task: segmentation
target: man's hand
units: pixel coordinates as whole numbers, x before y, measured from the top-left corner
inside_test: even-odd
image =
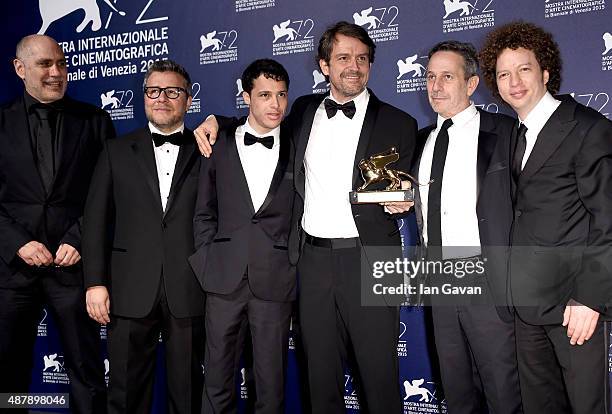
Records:
[[[18,250],[17,255],[27,264],[31,266],[47,266],[53,263],[53,258],[51,254],[45,246],[41,243],[33,240],[27,243]]]
[[[567,335],[570,339],[570,345],[582,345],[586,341],[590,339],[596,328],[599,316],[598,312],[571,299],[569,300],[564,312],[564,318],[562,326],[568,326]]]
[[[385,208],[385,212],[392,214],[397,214],[406,212],[410,210],[414,205],[414,201],[405,201],[403,202],[387,202],[381,203]]]
[[[60,245],[55,255],[54,263],[58,266],[66,267],[71,266],[77,263],[81,258],[80,254],[75,248],[68,244],[65,243]]]
[[[384,206],[385,212],[392,214],[397,214],[406,212],[410,210],[414,205],[414,201],[404,201],[402,202],[384,202],[380,204]],[[408,181],[403,180],[401,186],[402,189],[410,189],[412,184]]]
[[[217,136],[219,127],[218,123],[214,115],[209,115],[204,122],[199,125],[194,131],[197,143],[200,151],[205,157],[209,157],[212,153],[212,146],[216,141]]]
[[[110,301],[108,291],[105,286],[92,286],[87,289],[86,294],[86,308],[90,317],[100,324],[105,325],[110,322],[109,314],[110,306]]]

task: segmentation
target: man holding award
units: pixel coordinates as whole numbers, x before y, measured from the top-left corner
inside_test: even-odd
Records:
[[[298,296],[301,332],[306,358],[312,413],[344,413],[344,366],[349,354],[354,358],[353,371],[358,382],[362,409],[374,414],[400,413],[402,409],[398,375],[397,344],[399,325],[398,306],[386,306],[382,297],[373,300],[383,306],[364,306],[363,299],[372,299],[371,284],[360,284],[360,280],[372,281],[372,273],[361,275],[362,258],[371,263],[366,249],[387,247],[399,256],[400,238],[395,215],[410,210],[411,202],[384,202],[387,212],[378,203],[364,204],[350,204],[349,193],[363,184],[359,165],[361,160],[396,149],[399,158],[389,167],[409,172],[416,141],[416,121],[406,113],[379,100],[366,86],[374,56],[375,44],[361,26],[340,21],[326,30],[319,41],[318,59],[321,70],[330,82],[330,94],[302,96],[295,101],[287,120],[296,151],[293,172],[296,195],[293,210],[293,229],[299,229],[290,236],[289,251],[292,262],[297,262],[299,282]],[[205,135],[211,132],[209,123],[199,128],[198,135],[203,152],[210,153],[211,148]]]

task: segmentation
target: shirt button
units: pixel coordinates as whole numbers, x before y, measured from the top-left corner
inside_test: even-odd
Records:
[[[170,173],[166,173],[167,177],[169,174]]]

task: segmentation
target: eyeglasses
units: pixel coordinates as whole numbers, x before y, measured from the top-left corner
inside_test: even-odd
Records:
[[[163,88],[159,87],[144,87],[144,92],[148,98],[153,99],[157,99],[161,95],[162,91],[168,99],[175,99],[179,98],[180,94],[183,93],[187,94],[187,90],[183,88],[179,87],[167,87]]]

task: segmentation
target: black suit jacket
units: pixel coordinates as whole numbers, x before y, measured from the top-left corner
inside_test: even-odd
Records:
[[[370,97],[355,156],[353,171],[353,189],[357,188],[363,183],[358,165],[359,161],[372,155],[386,151],[393,147],[399,151],[400,159],[389,167],[407,172],[409,172],[416,144],[417,123],[409,114],[381,101],[370,90]],[[327,95],[317,94],[300,97],[294,102],[288,120],[291,126],[296,150],[294,167],[295,187],[297,194],[294,204],[293,229],[300,229],[303,212],[305,185],[305,177],[304,158],[316,110]],[[386,214],[379,204],[354,204],[352,210],[361,242],[365,246],[400,246],[400,237],[396,222],[398,216]],[[299,236],[302,232],[293,232],[290,243],[291,259],[296,264],[301,246]]]
[[[597,112],[578,103],[570,96],[563,96],[561,104],[548,120],[541,132],[519,178],[515,191],[514,221],[511,236],[512,245],[511,262],[511,291],[513,300],[522,319],[531,324],[558,324],[562,322],[564,308],[570,298],[603,313],[609,311],[612,300],[612,256],[609,251],[612,242],[612,123]]]
[[[176,317],[189,317],[202,315],[204,311],[204,295],[186,259],[194,250],[192,222],[197,188],[197,179],[200,157],[191,131],[185,130],[187,143],[181,145],[173,176],[169,197],[165,211],[162,210],[156,165],[151,136],[148,128],[143,128],[119,139],[109,142],[100,155],[92,180],[85,210],[83,243],[85,287],[103,285],[109,287],[111,300],[111,312],[118,316],[138,318],[148,315],[156,302],[162,282],[170,311]]]
[[[488,286],[500,317],[508,322],[513,318],[511,310],[507,306],[507,257],[512,221],[512,204],[510,184],[509,151],[510,139],[515,119],[502,114],[494,114],[479,110],[480,116],[480,123],[478,139],[477,170],[477,190],[476,211],[478,222],[482,256],[487,259],[485,266]],[[419,164],[423,148],[431,131],[435,129],[435,123],[419,131],[418,152],[418,160],[415,164],[414,176],[418,177]],[[424,238],[422,233],[423,221],[419,192],[415,191],[415,210],[419,233],[420,244],[424,246]]]
[[[281,127],[279,158],[267,195],[261,207],[255,211],[237,148],[235,137],[236,123],[231,127],[220,131],[212,156],[202,162],[199,179],[198,195],[194,220],[194,230],[197,252],[189,260],[205,291],[220,294],[229,294],[235,290],[247,270],[250,287],[255,296],[263,300],[288,301],[295,299],[295,267],[289,263],[288,244],[294,195],[293,186],[293,148],[285,123]]]
[[[106,112],[91,105],[64,97],[63,122],[58,133],[57,171],[50,193],[46,193],[39,174],[32,147],[24,98],[20,98],[0,109],[0,194],[0,281],[0,287],[17,287],[26,286],[35,280],[35,272],[15,254],[28,241],[36,240],[44,244],[53,255],[61,243],[66,243],[81,251],[81,225],[84,206],[94,166],[105,140],[116,135],[111,121]],[[82,285],[81,263],[65,268],[53,268],[56,278],[65,285]]]

